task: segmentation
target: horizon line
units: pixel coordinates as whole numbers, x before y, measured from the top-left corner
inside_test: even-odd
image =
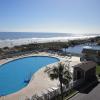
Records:
[[[67,32],[69,33],[65,32],[40,32],[30,31],[32,32],[28,31],[27,32],[25,31],[0,31],[0,33],[19,33],[17,32],[24,33],[59,33],[57,34],[62,33],[64,33],[67,34],[65,33],[70,34],[100,34],[100,33],[96,32],[87,32],[81,33],[77,32],[75,33]]]

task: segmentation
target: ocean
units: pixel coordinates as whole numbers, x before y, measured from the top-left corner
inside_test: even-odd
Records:
[[[36,32],[0,32],[0,48],[7,47],[12,47],[16,45],[29,44],[29,43],[40,42],[45,42],[60,41],[66,41],[75,39],[79,39],[93,37],[100,36],[100,34],[80,34],[66,33],[50,33]]]

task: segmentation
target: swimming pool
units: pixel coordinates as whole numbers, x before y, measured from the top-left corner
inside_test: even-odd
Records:
[[[57,62],[60,60],[58,59],[53,57],[43,56],[33,56],[31,57],[23,58],[12,61],[7,63],[0,66],[0,96],[5,95],[16,92],[17,91],[25,87],[26,85],[27,87],[28,81],[29,80],[30,80],[33,74],[38,70],[44,66],[45,66],[52,63]]]

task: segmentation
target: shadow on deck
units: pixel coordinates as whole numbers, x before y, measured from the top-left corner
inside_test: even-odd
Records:
[[[81,93],[87,94],[91,91],[99,84],[98,80],[93,80],[95,81],[88,81],[86,82],[80,86],[74,89],[80,92]]]

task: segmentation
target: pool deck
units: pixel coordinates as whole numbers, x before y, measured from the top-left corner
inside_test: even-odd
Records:
[[[27,98],[29,98],[33,96],[35,94],[40,94],[45,92],[49,89],[53,87],[57,87],[59,83],[58,80],[51,81],[46,73],[44,73],[45,67],[44,67],[40,69],[33,75],[33,76],[30,82],[26,87],[22,89],[17,92],[13,93],[9,95],[0,97],[0,100],[25,100],[25,98],[29,97]],[[25,55],[18,57],[11,58],[0,60],[0,65],[6,63],[15,59],[17,59],[30,56],[47,56],[56,57],[60,59],[61,61],[65,61],[67,59],[63,56],[59,56],[56,54],[51,54],[43,52],[41,53],[35,54]],[[71,56],[73,57],[69,60],[71,61],[70,66],[76,65],[76,64],[80,63],[80,59],[79,57]],[[49,65],[47,66],[49,66],[53,65],[51,64]]]

